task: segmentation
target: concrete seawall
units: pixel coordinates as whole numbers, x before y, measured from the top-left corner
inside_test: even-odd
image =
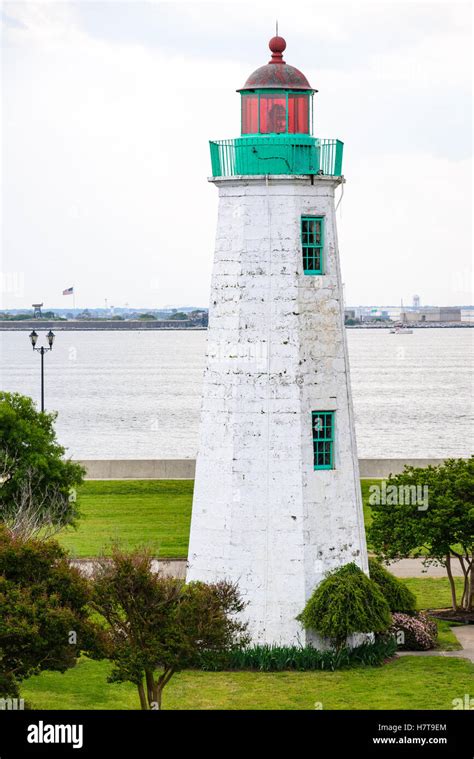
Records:
[[[86,468],[86,479],[106,480],[111,479],[194,479],[195,473],[195,459],[114,459],[98,460],[81,460],[80,463]],[[420,467],[435,466],[443,463],[444,459],[421,458],[413,459],[359,459],[360,475],[364,478],[386,478],[390,473],[395,474],[402,472],[405,465]]]
[[[32,320],[8,321],[0,321],[0,331],[28,331],[32,329],[39,330],[69,331],[118,330],[189,330],[196,331],[208,329],[189,320],[115,320],[67,320],[59,321],[48,319]]]

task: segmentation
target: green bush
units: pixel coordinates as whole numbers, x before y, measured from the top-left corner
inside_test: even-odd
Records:
[[[370,558],[369,565],[370,578],[377,584],[388,604],[391,612],[399,612],[407,614],[413,614],[416,610],[416,597],[408,587],[385,568],[378,560]]]
[[[75,665],[81,652],[94,650],[101,638],[101,630],[91,621],[89,604],[90,598],[90,585],[77,569],[71,567],[65,552],[56,541],[23,540],[13,537],[0,522],[0,698],[18,697],[21,681],[46,670],[64,672]]]
[[[262,671],[266,672],[323,670],[332,671],[338,669],[364,665],[376,666],[381,664],[388,658],[392,657],[396,651],[397,646],[394,638],[390,636],[384,639],[379,639],[372,643],[366,643],[354,648],[343,647],[338,651],[333,650],[323,651],[310,647],[262,645],[245,648],[237,648],[218,656],[214,651],[207,651],[201,655],[200,669],[209,671],[242,670]]]
[[[302,612],[297,618],[305,629],[309,629],[330,640],[337,650],[346,644],[347,637],[356,633],[382,633],[390,627],[391,619],[389,606],[377,584],[364,574],[362,570],[352,562],[328,574],[313,593]]]

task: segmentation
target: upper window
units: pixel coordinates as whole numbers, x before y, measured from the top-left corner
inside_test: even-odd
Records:
[[[324,221],[323,217],[309,216],[303,216],[301,220],[301,233],[303,260],[303,269],[305,274],[324,274],[323,250],[324,244]]]
[[[314,469],[334,469],[334,411],[312,411],[312,418],[313,453],[314,461]]]
[[[293,133],[305,133],[309,132],[309,99],[307,95],[291,94],[288,95],[288,132]]]
[[[311,94],[280,91],[267,91],[242,93],[242,134],[280,134],[285,133],[298,134],[310,134],[310,102]]]

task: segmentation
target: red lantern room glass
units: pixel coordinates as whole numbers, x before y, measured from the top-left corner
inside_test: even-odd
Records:
[[[288,133],[311,134],[311,111],[313,91],[304,75],[297,69],[285,63],[282,54],[286,47],[284,39],[280,37],[273,37],[269,44],[272,55],[271,61],[258,69],[249,77],[241,91],[242,107],[242,135],[253,134],[281,134]]]

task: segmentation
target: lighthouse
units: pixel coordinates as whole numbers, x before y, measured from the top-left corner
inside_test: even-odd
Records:
[[[278,35],[270,40],[271,60],[252,73],[239,91],[241,99],[241,134],[238,138],[211,141],[212,182],[218,189],[219,205],[209,313],[209,325],[189,551],[187,580],[216,581],[226,579],[237,583],[246,605],[244,614],[253,642],[286,645],[313,643],[296,618],[326,572],[353,561],[367,573],[368,569],[347,351],[335,210],[335,192],[342,184],[342,142],[313,136],[313,96],[317,92],[299,70],[284,61],[285,40]]]

